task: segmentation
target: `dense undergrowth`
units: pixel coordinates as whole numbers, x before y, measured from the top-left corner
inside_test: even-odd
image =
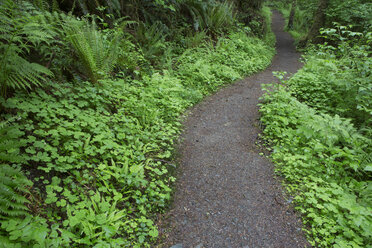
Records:
[[[371,26],[371,19],[372,3],[367,0],[327,0],[328,6],[324,11],[325,13],[325,19],[324,28],[330,28],[334,26],[333,23],[336,22],[340,25],[347,26],[352,24],[354,31],[363,32],[366,28]],[[318,8],[319,0],[276,0],[269,3],[271,7],[280,11],[288,22],[288,20],[294,3],[295,3],[294,12],[293,25],[292,29],[286,26],[286,30],[292,35],[297,45],[306,38],[309,31],[314,20],[314,14]]]
[[[350,31],[350,26],[341,26],[337,23],[333,28],[323,29],[320,34],[327,40],[325,44],[309,47],[304,57],[305,63],[304,67],[287,81],[283,81],[278,85],[266,86],[267,92],[262,98],[261,111],[265,137],[272,148],[271,156],[276,165],[276,170],[284,179],[284,183],[289,191],[294,197],[294,204],[302,215],[309,241],[315,247],[371,247],[372,239],[372,127],[372,121],[371,36],[367,25],[365,32]]]
[[[238,22],[233,13],[233,5],[211,1],[178,1],[179,6],[189,6],[191,15],[184,17],[176,27],[169,28],[161,18],[147,23],[139,19],[109,19],[118,14],[108,5],[108,15],[84,15],[80,17],[59,11],[57,6],[42,4],[42,0],[33,2],[8,0],[1,4],[0,49],[4,55],[1,59],[0,77],[1,81],[0,169],[0,242],[3,247],[147,247],[157,239],[156,215],[164,210],[169,200],[173,178],[170,172],[173,168],[171,161],[174,141],[181,129],[180,116],[186,109],[223,85],[264,68],[270,64],[274,51],[272,47],[274,39],[268,25],[258,23],[248,26]],[[156,11],[173,14],[178,5],[157,3]],[[265,16],[269,23],[270,11],[265,7],[261,14],[256,13],[252,16]],[[90,2],[79,1],[81,10],[85,12]]]

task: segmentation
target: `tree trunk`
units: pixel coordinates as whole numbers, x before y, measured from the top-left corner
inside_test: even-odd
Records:
[[[314,16],[314,20],[313,24],[308,33],[306,39],[306,43],[310,42],[315,43],[319,43],[323,40],[322,39],[318,37],[320,28],[324,27],[325,22],[326,18],[325,14],[326,8],[327,10],[329,0],[319,0],[319,3],[318,8]]]
[[[292,3],[291,9],[288,22],[287,27],[290,31],[291,30],[293,29],[293,25],[295,13],[296,8],[297,0],[293,0]]]

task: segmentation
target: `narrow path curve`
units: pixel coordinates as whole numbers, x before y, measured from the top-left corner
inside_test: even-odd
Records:
[[[258,98],[262,93],[260,84],[274,81],[272,71],[287,71],[294,74],[301,66],[299,60],[300,56],[295,50],[292,39],[289,34],[283,31],[284,20],[278,12],[274,12],[272,28],[277,38],[277,54],[269,68],[262,72],[221,90],[198,105],[193,109],[186,122],[182,146],[180,150],[180,162],[181,166],[173,206],[169,213],[170,233],[166,234],[166,247],[181,243],[183,248],[193,247],[237,247],[263,248],[270,247],[304,247],[308,245],[301,230],[301,225],[300,221],[283,197],[282,189],[279,182],[274,178],[273,167],[269,160],[261,157],[255,143],[260,131],[258,127]]]

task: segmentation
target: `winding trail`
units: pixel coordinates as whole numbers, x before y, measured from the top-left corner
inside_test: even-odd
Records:
[[[169,232],[164,234],[166,243],[161,247],[169,247],[173,245],[184,248],[207,247],[260,248],[273,247],[284,248],[309,246],[301,230],[301,222],[283,196],[283,190],[278,180],[274,178],[273,165],[269,160],[259,155],[259,150],[255,144],[260,132],[258,125],[259,114],[257,105],[261,94],[261,84],[276,81],[272,75],[272,71],[286,71],[292,73],[296,72],[302,65],[299,61],[300,55],[296,52],[291,36],[283,31],[284,20],[278,12],[274,12],[272,28],[277,38],[277,53],[270,67],[262,72],[221,90],[196,106],[192,110],[185,123],[185,131],[183,135],[183,142],[180,149],[180,170],[173,204],[168,216]]]

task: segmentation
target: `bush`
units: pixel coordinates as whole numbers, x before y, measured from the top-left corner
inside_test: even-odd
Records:
[[[326,114],[319,114],[313,109],[295,99],[286,87],[281,86],[276,90],[264,95],[260,111],[262,115],[261,121],[265,127],[263,132],[273,148],[272,158],[276,165],[276,170],[284,177],[287,188],[294,196],[296,207],[303,215],[304,223],[312,245],[319,247],[368,247],[372,237],[370,231],[372,227],[372,210],[371,206],[372,184],[370,180],[372,168],[371,148],[371,140],[360,135],[348,119]]]
[[[274,54],[274,49],[270,47],[263,42],[256,38],[250,37],[241,32],[232,34],[227,38],[220,38],[215,47],[208,43],[205,48],[188,49],[180,56],[177,62],[179,70],[178,74],[185,84],[189,84],[202,89],[203,94],[216,90],[221,85],[228,81],[234,81],[248,74],[264,69],[271,63],[271,59]]]
[[[294,76],[289,80],[288,84],[297,99],[318,110],[332,115],[337,114],[343,117],[351,118],[353,122],[360,130],[368,128],[372,125],[371,118],[372,108],[371,104],[372,94],[372,84],[370,79],[370,75],[372,60],[370,56],[370,38],[361,33],[351,32],[341,25],[339,32],[335,29],[328,29],[321,31],[329,39],[333,39],[336,45],[335,46],[323,45],[318,49],[309,51],[306,57],[306,65]],[[345,37],[340,37],[338,32],[342,33]],[[347,39],[347,35],[352,36],[352,39]],[[354,37],[358,37],[357,41]]]

